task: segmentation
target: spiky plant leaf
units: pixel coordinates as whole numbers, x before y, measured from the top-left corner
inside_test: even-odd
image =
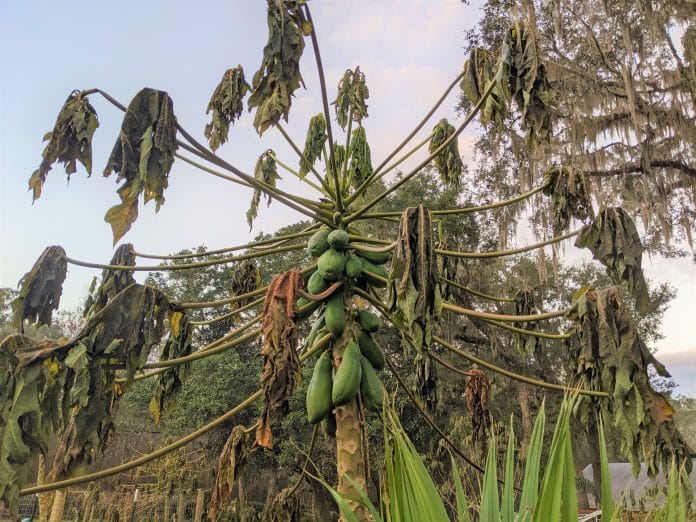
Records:
[[[99,124],[97,114],[84,93],[76,90],[71,93],[64,104],[58,116],[53,129],[44,136],[44,140],[48,142],[42,154],[43,159],[38,169],[33,172],[29,181],[29,188],[33,193],[33,201],[37,200],[41,194],[43,184],[54,163],[63,162],[68,177],[77,170],[77,161],[82,163],[89,175],[91,174],[92,164],[92,137]]]
[[[234,123],[240,116],[243,110],[243,102],[248,90],[242,66],[238,65],[237,67],[227,70],[212,95],[205,114],[212,112],[210,123],[206,124],[204,133],[213,152],[228,140],[229,125]]]
[[[497,450],[496,439],[493,434],[489,440],[488,450],[481,492],[480,519],[488,521],[495,521],[500,520],[500,508],[497,477]]]

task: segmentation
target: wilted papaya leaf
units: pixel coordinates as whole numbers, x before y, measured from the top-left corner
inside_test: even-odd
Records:
[[[302,511],[300,502],[298,496],[293,494],[294,487],[287,487],[277,493],[271,502],[265,508],[262,517],[266,522],[292,522],[296,520],[300,520]]]
[[[544,174],[546,184],[543,193],[552,197],[554,214],[554,233],[559,234],[566,230],[572,217],[583,221],[592,216],[592,203],[586,179],[582,171],[577,168],[553,165]]]
[[[252,92],[248,101],[249,110],[257,108],[253,124],[260,135],[270,126],[278,123],[281,117],[287,121],[294,91],[302,84],[299,62],[305,46],[304,36],[311,34],[311,26],[306,19],[302,10],[303,0],[274,0],[268,2],[267,20],[268,24],[268,40],[264,48],[262,63],[252,80]]]
[[[237,67],[227,70],[224,74],[222,79],[216,88],[209,102],[206,114],[212,111],[211,122],[206,125],[204,133],[213,152],[228,140],[229,126],[239,118],[243,110],[243,100],[248,90],[242,66],[238,65]]]
[[[247,456],[250,450],[245,447],[249,438],[246,427],[241,425],[236,425],[232,430],[218,458],[216,478],[208,513],[208,517],[212,520],[217,520],[217,516],[222,507],[225,505],[244,465]]]
[[[149,404],[149,408],[155,423],[159,423],[162,413],[169,413],[174,409],[177,397],[185,380],[190,373],[191,363],[186,363],[167,368],[159,377],[154,394]],[[181,311],[173,311],[169,317],[170,329],[169,337],[160,354],[159,361],[164,361],[185,356],[191,354],[193,350],[192,341],[192,329],[187,314]]]
[[[68,177],[77,170],[76,163],[80,161],[90,175],[92,166],[92,137],[99,124],[97,114],[84,93],[76,90],[71,93],[64,104],[58,116],[53,129],[44,136],[44,140],[48,142],[42,154],[43,158],[38,169],[33,172],[29,181],[29,187],[32,191],[34,201],[40,197],[43,184],[54,163],[63,162]]]
[[[490,385],[486,373],[477,369],[473,369],[468,372],[472,375],[466,379],[466,386],[464,392],[464,396],[467,406],[472,418],[473,440],[479,442],[485,442],[489,435],[491,428],[493,418],[489,409],[490,389]]]
[[[371,157],[371,151],[366,138],[364,127],[360,126],[353,131],[350,146],[350,165],[348,173],[348,183],[356,188],[362,184],[373,172]]]
[[[270,449],[272,445],[271,423],[278,414],[283,415],[287,413],[289,399],[295,387],[300,381],[302,376],[297,349],[299,333],[293,318],[296,313],[296,294],[303,284],[303,277],[299,270],[294,269],[277,275],[268,287],[265,297],[262,315],[262,346],[260,352],[264,359],[264,364],[260,380],[264,394],[264,409],[256,433],[256,444]]]
[[[269,149],[258,158],[254,172],[254,178],[275,188],[277,179],[281,179],[277,171],[277,165],[275,159],[273,150]],[[258,216],[258,209],[261,199],[262,191],[259,189],[255,189],[252,198],[249,209],[246,214],[248,223],[251,231],[254,219]],[[272,199],[270,195],[266,194],[267,205],[270,205]]]
[[[320,113],[310,119],[303,154],[300,163],[299,173],[302,178],[311,170],[314,164],[324,150],[324,144],[328,138],[326,121],[323,113]]]
[[[172,166],[177,147],[176,134],[176,119],[174,115],[172,101],[167,92],[146,88],[137,93],[127,108],[119,135],[104,171],[104,176],[108,176],[113,172],[117,173],[117,182],[125,181],[118,190],[121,203],[110,208],[104,218],[112,227],[114,238],[114,244],[128,231],[138,215],[138,197],[143,194],[144,203],[154,199],[157,211],[164,202],[164,191],[168,185],[168,176]]]
[[[578,322],[568,343],[577,362],[576,376],[584,389],[606,391],[609,395],[609,400],[584,397],[579,412],[585,423],[590,413],[590,407],[603,409],[614,418],[614,423],[621,434],[621,447],[637,474],[641,462],[645,462],[649,476],[656,476],[661,464],[665,470],[674,457],[690,471],[691,467],[690,449],[672,421],[673,410],[666,397],[653,390],[647,368],[652,365],[659,375],[669,377],[668,371],[654,357],[639,336],[628,311],[623,304],[618,289],[613,287],[605,290],[589,289],[576,295],[570,316]]]
[[[345,129],[348,123],[350,117],[352,121],[359,123],[368,116],[366,100],[369,98],[369,91],[367,87],[364,73],[361,72],[359,67],[356,67],[354,71],[349,69],[345,71],[344,75],[339,82],[337,96],[336,100],[332,103],[335,107],[337,120],[340,126]]]
[[[261,274],[258,265],[252,260],[245,260],[239,264],[232,275],[231,292],[231,296],[238,296],[252,292],[261,286],[262,282]],[[244,301],[239,301],[232,304],[231,307],[233,310],[245,305],[252,300],[251,298]]]
[[[449,186],[458,186],[463,167],[460,155],[458,149],[458,142],[455,138],[441,151],[434,157],[434,162],[442,181]],[[433,130],[433,135],[429,144],[429,152],[432,153],[438,149],[454,134],[456,129],[445,119],[441,119]]]
[[[103,308],[107,302],[129,286],[135,283],[133,271],[125,270],[121,270],[103,269],[100,283],[96,290],[90,291],[85,303],[83,313],[83,317],[90,317]],[[113,256],[109,264],[123,266],[135,266],[135,256],[132,244],[127,243],[119,246]]]
[[[25,319],[32,323],[50,325],[52,321],[52,312],[58,308],[62,291],[62,285],[65,279],[67,271],[67,261],[64,249],[59,246],[52,246],[46,248],[30,271],[23,276],[19,283],[20,289],[17,298],[12,302],[13,318],[14,326],[23,332],[23,324]]]
[[[641,313],[648,313],[653,307],[649,297],[648,288],[642,270],[642,244],[634,223],[628,214],[620,207],[606,207],[601,210],[590,226],[586,227],[577,238],[575,246],[589,248],[595,258],[604,264],[609,275],[616,284],[626,282],[629,290],[635,299],[637,310]]]
[[[521,290],[515,293],[515,315],[528,315],[540,313],[535,303],[534,293],[530,290]],[[515,333],[513,335],[516,345],[521,352],[532,356],[541,345],[541,338],[525,334]],[[538,326],[536,321],[526,322],[518,323],[518,327],[529,330],[537,330]]]

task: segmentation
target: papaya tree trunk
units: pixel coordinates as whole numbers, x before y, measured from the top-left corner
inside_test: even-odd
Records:
[[[49,522],[62,522],[65,504],[65,492],[62,490],[56,490],[53,501]]]
[[[357,401],[353,400],[346,405],[335,408],[336,428],[336,450],[338,482],[337,490],[341,495],[358,496],[357,492],[346,478],[348,476],[366,492],[366,450],[362,431],[364,427],[360,421],[360,414]],[[350,325],[347,325],[343,335],[334,345],[334,366],[338,369],[344,350],[352,335]],[[353,512],[360,521],[368,521],[369,517],[366,508],[352,501],[348,501]],[[347,520],[341,515],[339,520],[343,522]],[[345,306],[350,307],[349,300]]]

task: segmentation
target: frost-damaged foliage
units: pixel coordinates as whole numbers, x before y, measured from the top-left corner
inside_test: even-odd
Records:
[[[534,30],[524,22],[518,20],[507,32],[498,59],[494,62],[493,53],[487,49],[473,48],[465,65],[465,74],[460,84],[463,93],[471,104],[476,104],[492,81],[496,82],[482,109],[481,120],[483,124],[492,122],[497,130],[501,130],[508,111],[510,102],[514,100],[524,123],[528,141],[532,144],[541,141],[547,141],[550,137],[555,118],[553,105],[554,95],[538,47]]]
[[[608,274],[617,285],[625,281],[629,290],[635,299],[637,310],[641,313],[646,313],[652,309],[647,286],[641,267],[643,248],[635,224],[628,214],[620,207],[608,207],[601,210],[590,226],[586,227],[576,240],[575,246],[588,248],[596,259],[606,266]]]
[[[208,513],[208,517],[212,520],[217,520],[217,516],[220,510],[227,502],[236,481],[245,464],[246,458],[250,450],[246,446],[250,439],[247,428],[242,425],[237,425],[232,430],[218,458],[215,485],[213,489]]]
[[[210,147],[214,151],[227,141],[230,124],[234,123],[240,116],[243,110],[243,100],[247,93],[248,89],[242,66],[238,65],[237,67],[227,70],[212,95],[207,108],[206,115],[212,111],[211,122],[205,125],[204,134],[208,140]]]
[[[433,406],[436,400],[435,388],[436,380],[434,367],[431,360],[425,353],[429,348],[432,341],[433,329],[441,314],[442,305],[437,262],[433,247],[432,227],[429,211],[422,205],[405,209],[400,220],[397,242],[393,256],[388,285],[389,294],[387,302],[398,328],[409,335],[416,350],[416,387],[429,406]]]
[[[554,217],[554,233],[558,235],[567,229],[572,217],[584,221],[591,217],[593,212],[590,194],[584,174],[581,170],[570,167],[555,165],[547,169],[544,175],[546,185],[542,192],[552,198]]]
[[[348,176],[347,183],[355,188],[359,186],[373,173],[373,169],[371,159],[371,151],[367,141],[364,128],[360,126],[353,131],[350,146],[350,166],[348,172]]]
[[[320,113],[310,119],[303,154],[303,156],[300,161],[299,174],[302,179],[311,170],[314,164],[321,154],[325,143],[328,138],[326,121],[323,113]]]
[[[434,162],[442,181],[450,187],[454,187],[458,186],[463,167],[458,148],[457,138],[453,138],[434,158]],[[456,131],[455,127],[450,124],[447,119],[443,118],[438,123],[433,130],[433,135],[429,144],[429,152],[432,154],[442,146]]]
[[[256,433],[256,444],[268,448],[272,448],[271,424],[276,414],[285,415],[288,409],[288,401],[295,387],[300,381],[302,376],[297,349],[299,332],[294,321],[296,313],[296,294],[303,284],[303,277],[299,270],[294,269],[275,276],[266,293],[262,315],[262,346],[260,352],[264,359],[264,364],[260,380],[264,394],[264,408]]]
[[[275,159],[273,150],[269,149],[260,155],[255,166],[254,175],[255,179],[272,187],[275,188],[277,179],[281,179],[277,171],[277,165]],[[259,189],[255,189],[252,198],[249,209],[246,214],[248,224],[251,231],[254,219],[258,216],[258,209],[261,199],[262,191]],[[266,194],[267,205],[270,205],[272,199],[270,195]]]
[[[477,369],[472,369],[466,381],[466,386],[464,392],[464,398],[468,409],[472,417],[472,434],[474,441],[481,443],[486,441],[491,429],[492,421],[492,415],[489,409],[490,385],[486,373]]]
[[[0,345],[0,359],[3,371],[0,375],[0,445],[0,499],[13,509],[16,505],[18,491],[27,482],[22,473],[28,462],[40,453],[46,453],[47,445],[58,435],[58,448],[49,478],[57,480],[69,475],[79,466],[90,463],[98,451],[103,449],[113,428],[113,418],[124,386],[115,382],[119,370],[126,380],[125,387],[129,386],[135,374],[144,365],[151,350],[160,342],[164,329],[164,322],[170,308],[166,297],[155,288],[133,284],[110,300],[103,309],[91,317],[75,339],[62,345],[34,341],[22,336],[7,337]]]
[[[365,80],[365,76],[357,66],[354,72],[348,68],[339,82],[338,88],[337,99],[331,103],[335,106],[337,121],[344,130],[347,125],[350,118],[358,123],[368,116],[366,100],[369,96],[369,92]]]
[[[299,62],[305,46],[304,37],[310,34],[312,29],[302,10],[305,0],[268,0],[267,22],[269,31],[260,68],[253,77],[252,92],[248,102],[249,109],[256,108],[254,125],[260,135],[270,126],[278,123],[281,117],[287,121],[293,93],[303,82],[299,66]]]
[[[54,163],[63,162],[68,177],[77,170],[77,160],[81,163],[89,174],[91,174],[92,164],[92,137],[99,124],[97,114],[84,93],[76,90],[71,93],[64,104],[58,116],[53,129],[45,135],[43,140],[48,142],[42,154],[43,159],[38,169],[33,172],[29,181],[29,188],[33,193],[33,200],[38,199],[41,195],[43,184]]]
[[[153,396],[149,404],[149,409],[155,423],[159,423],[162,413],[171,413],[176,405],[176,400],[185,380],[190,373],[191,361],[167,368],[159,377]],[[181,357],[191,354],[193,350],[192,341],[192,328],[187,314],[178,310],[172,312],[169,319],[169,337],[160,354],[160,362]]]
[[[287,487],[280,491],[266,507],[263,512],[262,519],[268,522],[293,522],[301,519],[302,513],[301,505],[298,496],[293,494],[293,487]]]
[[[655,359],[638,335],[629,313],[621,300],[618,288],[614,287],[605,290],[583,289],[574,296],[573,309],[570,316],[578,322],[569,343],[577,362],[576,373],[582,387],[589,390],[601,390],[610,393],[609,401],[592,399],[594,403],[591,408],[588,397],[582,399],[585,406],[579,410],[585,426],[592,409],[601,408],[613,416],[615,425],[622,434],[622,450],[628,457],[636,475],[639,470],[641,461],[646,463],[648,473],[651,477],[658,474],[660,463],[665,471],[674,457],[690,471],[691,467],[690,451],[673,421],[674,410],[665,397],[652,388],[647,366],[652,365],[660,376],[670,377],[664,366]]]
[[[533,292],[529,290],[521,290],[515,293],[515,315],[528,315],[540,313],[536,305]],[[529,355],[533,355],[537,349],[542,346],[541,338],[533,336],[518,333],[514,333],[514,339],[517,346],[521,352]],[[521,328],[529,330],[537,330],[537,321],[530,322],[521,322],[516,324]]]
[[[126,288],[135,283],[133,275],[133,271],[125,270],[121,270],[103,269],[100,284],[96,291],[91,290],[85,303],[83,316],[87,318],[91,317],[105,306],[109,301]],[[132,244],[128,243],[119,246],[112,258],[109,264],[113,265],[128,266],[135,266],[136,260]],[[96,278],[91,285],[94,286]]]
[[[237,296],[252,292],[261,286],[262,280],[260,269],[253,260],[245,260],[238,265],[232,275],[231,288],[230,296]],[[233,310],[243,306],[255,298],[249,298],[245,300],[236,302],[230,305]]]
[[[118,190],[121,203],[110,208],[105,215],[105,221],[111,225],[115,243],[128,231],[138,215],[138,198],[142,192],[145,202],[155,199],[157,212],[165,200],[164,191],[168,185],[168,176],[172,166],[177,147],[176,136],[176,121],[172,101],[167,92],[146,88],[136,94],[126,111],[120,132],[104,171],[104,176],[109,176],[112,172],[117,172],[117,182],[126,181]]]
[[[64,249],[59,246],[52,246],[46,248],[30,271],[23,276],[19,283],[20,289],[17,298],[12,302],[13,320],[14,326],[23,332],[24,320],[27,319],[31,323],[50,325],[52,320],[52,312],[58,308],[62,291],[62,285],[65,279],[67,271],[67,262]]]

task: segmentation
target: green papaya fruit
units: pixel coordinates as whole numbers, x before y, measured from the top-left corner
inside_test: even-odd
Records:
[[[351,341],[347,345],[344,351],[340,365],[337,370],[334,377],[332,392],[332,401],[335,406],[341,406],[349,403],[355,398],[360,388],[361,372],[361,357],[360,350],[356,343]]]
[[[381,411],[383,404],[383,391],[381,382],[373,367],[365,357],[361,357],[361,376],[360,389],[363,402],[367,408],[373,411]]]
[[[381,326],[381,322],[380,318],[376,315],[366,310],[358,310],[358,320],[363,330],[367,332],[372,333],[378,330]]]
[[[362,276],[373,286],[380,288],[386,288],[388,276],[387,272],[383,269],[367,260],[363,259],[362,263],[363,267]]]
[[[345,328],[346,320],[346,315],[343,298],[343,293],[339,291],[333,294],[328,300],[324,314],[326,326],[333,335],[337,339],[341,336]]]
[[[369,333],[361,332],[358,337],[358,342],[362,355],[367,358],[375,369],[379,371],[383,370],[386,364],[384,352],[380,346]]]
[[[346,276],[353,278],[357,277],[361,274],[362,270],[362,263],[361,259],[357,256],[353,255],[348,255],[346,261],[345,268],[345,272]]]
[[[339,250],[344,250],[348,246],[349,240],[349,234],[345,230],[337,229],[330,232],[327,238],[328,243],[330,247]]]
[[[310,255],[314,257],[318,257],[326,251],[329,247],[328,240],[327,240],[330,230],[323,227],[309,238],[307,247]]]
[[[333,408],[331,397],[332,397],[332,376],[333,364],[330,350],[326,350],[319,358],[315,364],[313,374],[307,389],[306,400],[307,415],[309,422],[316,423],[320,421],[330,414]]]
[[[308,293],[313,294],[318,294],[322,292],[328,288],[329,284],[318,271],[314,271],[307,282],[306,288]]]
[[[317,264],[317,272],[326,280],[332,282],[336,281],[343,275],[346,259],[343,253],[329,247],[319,258]]]

